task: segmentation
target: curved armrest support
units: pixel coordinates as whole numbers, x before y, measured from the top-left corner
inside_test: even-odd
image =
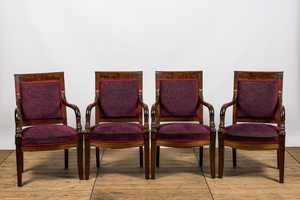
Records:
[[[149,132],[149,120],[148,122],[149,116],[149,112],[148,105],[143,102],[143,98],[142,94],[139,94],[139,102],[142,107],[143,107],[144,113],[144,124],[145,130],[148,130]]]
[[[225,113],[227,108],[230,106],[231,106],[237,102],[237,96],[235,93],[233,99],[231,102],[227,103],[225,103],[222,107],[220,111],[220,117],[223,118],[225,117]]]
[[[199,101],[200,99],[199,103],[200,105],[200,103],[207,107],[209,111],[210,121],[210,130],[211,132],[215,132],[216,130],[215,131],[214,115],[214,109],[212,105],[204,101],[202,93],[200,93],[199,96]]]
[[[16,141],[16,145],[21,146],[22,144],[22,136],[21,132],[22,130],[21,125],[20,121],[21,123],[21,117],[20,98],[17,98],[16,100],[17,108],[15,110],[15,126],[16,124],[15,129],[16,133],[15,135]]]
[[[71,104],[66,100],[66,96],[64,95],[62,95],[62,99],[63,103],[64,104],[68,107],[72,108],[74,111],[77,119],[78,117],[80,120],[81,116],[80,111],[78,107],[76,105],[72,104]]]
[[[21,118],[21,113],[20,115],[21,112],[19,108],[16,108],[15,111],[15,122],[16,124],[20,124]]]
[[[94,102],[88,105],[86,109],[86,121],[85,132],[90,132],[90,121],[91,111],[93,107],[94,107],[98,104],[99,100],[99,94],[97,94],[96,93]]]
[[[278,101],[278,103],[280,115],[279,114],[280,120],[280,130],[279,134],[281,135],[285,135],[285,108],[283,104],[282,103],[282,97],[280,94]]]
[[[22,131],[20,123],[21,119],[21,114],[19,113],[21,113],[19,108],[16,108],[15,111],[15,118],[16,130],[15,128],[16,132],[16,137],[22,137],[21,134],[21,129]]]
[[[233,99],[231,102],[227,103],[226,103],[221,107],[220,114],[220,124],[219,128],[223,130],[225,125],[225,117],[226,109],[230,106],[231,106],[237,102],[237,94],[234,94]]]
[[[278,105],[280,113],[280,119],[281,121],[285,121],[285,108],[283,104],[282,103],[282,97],[283,96],[279,95],[278,100]]]
[[[20,124],[21,118],[21,111],[20,98],[16,98],[16,102],[17,108],[15,110],[15,123],[18,124],[16,123]]]
[[[74,110],[76,117],[76,123],[77,131],[78,131],[82,132],[81,121],[81,116],[79,108],[75,105],[74,104],[70,104],[66,99],[66,98],[65,94],[62,94],[62,100],[63,104],[67,106],[68,107],[69,107]]]
[[[151,126],[151,132],[156,132],[156,110],[159,103],[159,96],[157,96],[156,102],[152,105],[151,110],[151,119],[152,117]]]

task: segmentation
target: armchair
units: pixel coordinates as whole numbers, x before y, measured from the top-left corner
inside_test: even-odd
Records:
[[[97,167],[100,167],[99,156],[99,147],[106,148],[117,148],[115,149],[126,148],[139,147],[140,163],[140,167],[143,167],[143,148],[144,146],[145,162],[145,178],[149,179],[149,141],[148,106],[143,101],[143,85],[142,72],[95,72],[95,99],[93,103],[87,106],[86,113],[85,140],[85,179],[89,180],[90,162],[90,146],[96,147],[96,163]],[[91,112],[95,106],[95,125],[91,126],[90,120]],[[144,126],[143,123],[143,114],[144,116]]]
[[[65,94],[64,76],[64,72],[58,72],[54,73],[26,74],[14,74],[15,82],[16,101],[17,107],[15,110],[15,116],[16,132],[15,136],[17,168],[17,177],[18,187],[22,186],[22,173],[24,168],[23,159],[23,151],[46,151],[64,149],[65,157],[65,168],[68,169],[68,149],[75,147],[77,148],[77,158],[79,179],[83,179],[83,133],[80,120],[81,119],[80,112],[77,106],[67,102]],[[74,110],[76,118],[76,129],[73,128],[67,125],[67,116],[66,107],[69,107]]]
[[[151,112],[152,121],[151,124],[151,178],[155,180],[155,165],[159,167],[160,146],[175,147],[185,148],[190,147],[199,147],[200,154],[199,165],[202,166],[203,162],[203,146],[209,145],[210,153],[210,163],[211,177],[215,179],[215,142],[216,132],[214,122],[214,110],[212,105],[204,101],[202,93],[202,71],[198,71],[190,72],[186,71],[176,72],[162,72],[156,71],[156,102],[152,105]],[[203,105],[207,107],[209,111],[209,126],[203,124]],[[161,124],[161,122],[170,122],[166,123]]]
[[[218,132],[219,146],[219,178],[223,178],[224,158],[224,146],[228,146],[232,148],[233,166],[236,166],[236,149],[251,150],[277,150],[277,166],[279,169],[279,182],[284,183],[284,165],[285,143],[285,110],[282,104],[283,72],[256,72],[234,71],[234,93],[232,101],[223,105],[220,112],[220,124]],[[233,106],[233,121],[231,126],[225,126],[225,114],[226,110],[229,106]]]

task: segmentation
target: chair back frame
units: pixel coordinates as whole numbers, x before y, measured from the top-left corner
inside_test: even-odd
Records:
[[[142,71],[118,72],[106,72],[96,71],[95,74],[95,94],[96,98],[98,98],[100,94],[99,93],[99,81],[102,80],[125,80],[134,79],[138,80],[139,86],[139,93],[138,95],[142,97],[143,93],[143,76]],[[143,123],[143,121],[142,106],[138,105],[138,117],[114,118],[109,118],[99,117],[100,115],[99,110],[99,105],[100,101],[98,101],[98,103],[95,108],[95,124],[99,124],[101,122],[137,122],[141,124]]]
[[[160,71],[156,71],[155,75],[156,91],[156,100],[158,103],[156,111],[156,125],[160,124],[160,122],[182,121],[197,121],[201,124],[203,124],[203,104],[200,104],[198,108],[198,113],[199,113],[198,117],[170,117],[164,118],[160,117],[160,100],[159,102],[160,95],[159,97],[160,91],[160,80],[167,79],[194,79],[198,80],[199,84],[199,95],[202,95],[203,92],[202,87],[202,71],[194,71],[176,72],[168,71],[170,72],[163,71],[165,72]]]
[[[38,73],[28,74],[16,74],[14,75],[15,83],[15,90],[17,108],[18,106],[22,111],[22,106],[20,97],[19,84],[22,83],[29,82],[50,81],[60,81],[61,87],[61,93],[63,97],[65,94],[64,73],[65,72],[56,72],[54,73],[42,73],[36,74]],[[41,121],[27,122],[22,120],[23,118],[22,112],[19,114],[21,114],[20,127],[24,126],[28,126],[44,124],[60,124],[67,125],[67,116],[66,105],[62,103],[62,111],[63,109],[62,115],[62,119],[49,120]]]
[[[238,88],[238,81],[242,79],[247,80],[274,80],[278,81],[279,85],[278,90],[278,102],[281,102],[282,100],[283,79],[283,72],[261,72],[241,71],[235,71],[234,74],[234,98],[237,98]],[[279,127],[281,122],[280,117],[280,109],[277,102],[277,111],[278,115],[277,119],[254,118],[237,118],[237,103],[236,101],[233,105],[233,124],[235,124],[238,122],[246,122],[267,123],[276,123]]]

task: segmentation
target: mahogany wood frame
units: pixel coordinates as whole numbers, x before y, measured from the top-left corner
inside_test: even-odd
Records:
[[[81,118],[80,111],[76,105],[70,103],[66,100],[64,78],[64,72],[55,72],[51,73],[47,73],[25,74],[14,74],[15,83],[16,103],[15,116],[16,132],[15,136],[16,146],[17,173],[17,177],[18,187],[22,186],[22,172],[24,171],[23,152],[26,151],[44,151],[57,150],[64,149],[65,159],[65,169],[69,168],[68,167],[68,149],[75,147],[77,148],[77,155],[78,169],[79,179],[82,180],[83,178],[83,133],[81,125]],[[25,82],[44,81],[49,81],[56,80],[60,81],[61,87],[62,101],[63,105],[62,106],[63,110],[62,115],[62,119],[54,120],[43,121],[27,122],[23,122],[22,118],[23,118],[21,110],[22,110],[22,105],[20,99],[19,83]],[[22,127],[27,126],[32,126],[46,124],[60,124],[67,125],[67,115],[66,106],[74,110],[76,118],[76,131],[78,134],[78,142],[71,143],[59,145],[32,146],[23,146],[22,143],[22,134],[21,136]]]
[[[284,174],[285,140],[285,109],[282,103],[283,76],[283,72],[266,72],[234,71],[234,92],[232,101],[223,105],[220,112],[220,123],[218,132],[219,148],[219,171],[218,175],[221,179],[223,175],[224,161],[224,146],[232,147],[233,166],[236,166],[236,149],[251,150],[277,150],[277,166],[279,169],[279,182],[282,183],[284,182]],[[237,85],[239,79],[255,79],[278,80],[279,82],[278,101],[277,105],[278,115],[277,119],[249,118],[245,118],[241,119],[236,117],[237,111]],[[244,143],[225,141],[223,134],[225,130],[225,114],[226,110],[229,106],[233,106],[233,124],[237,124],[237,122],[243,122],[266,123],[273,123],[280,127],[280,131],[278,137],[278,144],[258,144]]]
[[[210,163],[211,177],[215,179],[215,147],[216,131],[214,121],[214,109],[212,105],[204,101],[203,97],[202,82],[202,71],[180,71],[176,72],[166,71],[155,71],[156,83],[156,102],[152,105],[151,112],[151,116],[152,120],[151,125],[151,178],[155,180],[155,166],[159,167],[159,162],[160,146],[175,147],[183,148],[190,147],[200,147],[199,153],[200,153],[199,165],[202,166],[203,162],[203,145],[209,145],[210,151]],[[160,97],[159,95],[160,91],[159,83],[161,79],[195,79],[199,80],[199,101],[198,103],[199,117],[176,117],[160,118]],[[160,122],[188,121],[195,122],[199,122],[199,124],[203,124],[203,105],[207,107],[209,111],[210,133],[210,140],[200,141],[156,141],[156,125],[160,124]]]
[[[97,167],[100,167],[99,154],[99,147],[106,148],[116,148],[114,149],[122,148],[126,148],[139,147],[140,163],[140,167],[144,166],[143,165],[143,148],[144,146],[145,162],[145,178],[149,180],[149,124],[148,120],[149,116],[148,106],[143,102],[143,75],[142,71],[128,72],[103,72],[95,71],[95,99],[93,103],[88,105],[86,111],[85,141],[85,179],[88,180],[89,178],[90,164],[90,147],[92,146],[96,147],[96,163]],[[99,103],[100,105],[99,96],[99,80],[123,80],[126,79],[137,79],[139,82],[139,99],[138,118],[99,118]],[[132,142],[90,142],[90,132],[91,134],[90,123],[91,111],[95,106],[95,124],[98,124],[102,122],[138,122],[139,124],[143,124],[143,113],[144,115],[144,132],[145,136],[144,141]]]

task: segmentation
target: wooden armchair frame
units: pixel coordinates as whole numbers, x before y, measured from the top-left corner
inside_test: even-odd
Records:
[[[215,145],[216,131],[214,121],[214,109],[212,105],[204,101],[203,97],[202,82],[202,71],[180,71],[178,72],[156,71],[155,75],[156,77],[156,102],[152,105],[151,112],[151,116],[152,120],[151,125],[151,178],[155,180],[155,166],[159,167],[159,162],[160,146],[173,147],[185,148],[190,147],[200,147],[199,154],[199,165],[202,166],[203,162],[203,146],[209,145],[210,153],[210,163],[211,177],[215,179]],[[199,94],[198,107],[199,117],[176,117],[160,118],[160,89],[159,82],[163,79],[194,79],[199,80]],[[209,122],[210,140],[198,141],[156,141],[156,133],[157,131],[156,126],[163,122],[180,122],[186,121],[195,122],[199,122],[199,124],[203,124],[203,105],[207,107],[209,111]]]
[[[283,76],[283,72],[254,72],[238,71],[234,71],[234,92],[232,101],[223,105],[220,112],[220,123],[218,132],[219,146],[219,171],[218,175],[221,179],[223,175],[224,161],[224,146],[232,147],[233,166],[236,166],[236,149],[249,150],[277,150],[277,166],[279,169],[279,179],[280,183],[284,183],[284,174],[285,140],[285,109],[282,103]],[[238,82],[239,79],[258,80],[276,80],[279,82],[278,93],[277,111],[278,115],[277,119],[251,118],[237,118]],[[237,142],[228,141],[224,140],[223,134],[225,130],[225,117],[226,109],[231,106],[233,106],[233,120],[232,124],[236,124],[239,122],[269,123],[277,124],[280,129],[278,136],[278,143],[264,144],[243,143]]]
[[[140,167],[143,167],[143,148],[144,146],[145,162],[145,178],[148,179],[149,177],[149,124],[148,120],[149,116],[148,106],[143,102],[143,74],[141,71],[129,72],[103,72],[95,71],[95,99],[93,103],[88,105],[86,111],[85,141],[85,179],[88,180],[89,178],[90,164],[90,146],[96,147],[96,163],[97,167],[100,167],[99,154],[99,147],[104,148],[110,148],[117,149],[126,148],[139,147]],[[99,80],[125,80],[127,79],[135,79],[139,81],[139,89],[138,100],[139,104],[138,109],[138,117],[115,118],[111,118],[99,117],[99,108],[100,104],[99,95]],[[90,121],[91,115],[91,111],[95,106],[95,124],[98,124],[102,122],[138,122],[139,124],[143,124],[143,114],[144,116],[144,141],[130,142],[96,142],[90,141],[91,129]]]
[[[79,179],[82,180],[83,178],[83,133],[81,125],[81,118],[80,111],[76,105],[70,103],[66,100],[64,80],[64,72],[55,72],[51,73],[24,74],[14,74],[15,81],[16,103],[17,107],[15,110],[15,116],[16,132],[15,136],[16,146],[17,173],[18,186],[22,186],[22,172],[24,171],[23,152],[26,151],[47,151],[64,149],[65,161],[65,169],[69,168],[68,167],[68,149],[75,147],[77,148],[77,153],[78,169]],[[19,84],[26,82],[51,81],[55,81],[60,81],[61,87],[62,110],[62,119],[50,120],[45,121],[23,122],[22,107],[20,97]],[[23,146],[22,140],[22,136],[21,131],[24,126],[31,126],[47,124],[60,124],[67,125],[67,114],[66,107],[69,107],[74,110],[76,118],[76,131],[78,134],[78,142],[71,143],[58,145],[32,146]]]

